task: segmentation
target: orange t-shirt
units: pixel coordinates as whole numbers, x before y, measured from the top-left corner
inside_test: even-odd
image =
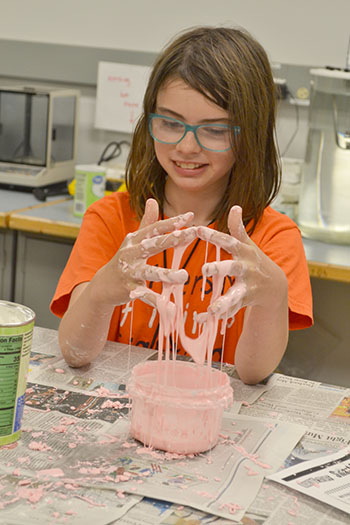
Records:
[[[52,312],[61,318],[68,307],[71,293],[75,286],[85,281],[90,281],[99,268],[106,264],[117,252],[126,234],[138,229],[139,223],[130,207],[128,193],[117,192],[105,197],[90,206],[84,216],[83,223],[69,259],[59,281],[51,306]],[[284,270],[288,280],[289,322],[290,329],[305,328],[312,325],[312,299],[309,275],[300,232],[295,223],[288,217],[279,213],[268,206],[251,237],[263,252]],[[116,307],[111,320],[108,339],[114,341],[128,343],[132,333],[131,344],[151,348],[157,348],[159,327],[157,310],[139,300],[135,300],[131,316],[132,303]],[[186,248],[180,265],[188,271],[188,279],[184,287],[184,303],[185,331],[188,336],[197,337],[198,332],[197,314],[206,310],[210,302],[212,283],[210,278],[206,279],[204,299],[202,302],[202,277],[201,268],[206,256],[206,242],[198,239]],[[236,315],[233,323],[228,325],[224,340],[224,362],[234,363],[235,349],[243,327],[244,307]],[[149,258],[148,264],[171,268],[172,249]],[[221,359],[223,336],[218,329],[213,356],[214,361]],[[216,260],[216,246],[208,244],[207,262]],[[161,292],[161,283],[153,282],[148,284],[155,292]],[[223,289],[227,290],[233,281],[232,277],[226,276]],[[229,254],[221,249],[221,259],[230,258]],[[129,329],[132,318],[132,331]],[[182,351],[180,342],[177,347]]]

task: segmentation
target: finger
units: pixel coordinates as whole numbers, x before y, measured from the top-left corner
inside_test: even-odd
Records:
[[[168,219],[157,221],[149,224],[141,228],[135,232],[128,234],[127,237],[130,243],[135,244],[141,242],[145,238],[149,238],[153,237],[178,230],[184,227],[189,225],[193,220],[194,215],[193,212],[187,212],[187,213]]]
[[[164,296],[153,291],[145,286],[139,286],[129,293],[132,300],[139,299],[153,307],[158,307],[158,305],[162,304],[162,314],[167,316],[168,319],[175,319],[176,312],[176,308],[175,304],[171,301],[163,297]]]
[[[197,236],[197,227],[191,227],[183,230],[176,230],[172,232],[165,235],[159,235],[152,238],[146,238],[141,241],[141,245],[143,253],[143,256],[149,257],[150,256],[161,252],[169,248],[184,245],[190,244]]]
[[[136,269],[133,276],[137,279],[145,281],[155,281],[164,282],[168,283],[181,284],[185,283],[188,278],[188,274],[186,270],[182,269],[178,270],[167,269],[150,265],[145,264]]]
[[[148,304],[153,307],[157,307],[157,301],[159,294],[158,294],[150,289],[146,286],[140,285],[130,292],[130,298],[131,300],[140,299],[147,304]]]
[[[239,310],[244,306],[245,306],[244,301],[246,296],[247,290],[245,285],[242,281],[238,281],[223,295],[221,296],[208,307],[208,311],[220,318],[221,317],[234,317]]]
[[[228,226],[231,236],[235,238],[244,243],[251,243],[250,239],[245,229],[242,219],[242,208],[239,206],[233,206],[230,210],[228,218]]]
[[[246,268],[242,261],[236,260],[224,260],[220,261],[205,263],[202,268],[202,272],[203,276],[207,277],[216,275],[220,275],[225,276],[223,275],[238,276],[243,276],[245,272]]]
[[[240,246],[240,242],[235,238],[230,235],[212,229],[204,226],[198,226],[197,231],[198,237],[222,248],[230,253],[234,255],[238,253]]]
[[[158,221],[159,213],[159,207],[158,203],[155,199],[151,198],[146,201],[144,214],[141,221],[139,228],[140,229],[150,225]]]
[[[151,226],[146,230],[150,231],[154,235],[164,234],[167,233],[178,230],[187,226],[193,221],[194,216],[193,212],[187,212],[187,213],[176,216],[169,219],[158,221],[155,228]]]

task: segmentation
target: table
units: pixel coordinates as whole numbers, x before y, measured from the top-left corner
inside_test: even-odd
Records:
[[[142,525],[146,523],[164,525],[211,523],[223,524],[238,523],[242,525],[345,524],[349,522],[349,515],[271,482],[264,480],[242,521],[234,521],[236,514],[227,514],[231,519],[216,518],[193,508],[181,505],[181,500],[198,491],[205,503],[211,495],[202,489],[208,481],[197,473],[198,465],[215,471],[215,482],[219,486],[225,470],[219,467],[220,455],[224,449],[244,444],[247,450],[251,431],[244,433],[245,426],[264,426],[264,441],[273,428],[281,428],[289,422],[290,427],[308,430],[286,460],[286,466],[330,450],[336,450],[350,443],[350,418],[345,415],[343,400],[349,396],[348,389],[274,374],[265,385],[248,386],[241,383],[232,366],[225,367],[234,389],[236,402],[231,412],[227,412],[228,432],[236,436],[232,442],[222,433],[219,444],[212,451],[194,458],[165,458],[164,454],[155,456],[128,436],[130,402],[125,396],[124,384],[132,367],[138,362],[157,357],[154,351],[109,342],[94,364],[80,369],[71,369],[61,360],[56,330],[35,327],[22,436],[16,446],[0,448],[0,506],[0,520],[3,525],[45,523]],[[247,470],[244,484],[254,483],[260,467],[256,461]],[[166,502],[159,495],[170,487],[178,495],[176,504]],[[140,491],[148,492],[152,497],[141,499]],[[278,456],[278,445],[267,452]],[[142,483],[130,486],[130,476]],[[163,475],[167,482],[157,486]],[[284,437],[289,440],[292,429]]]
[[[41,202],[30,192],[15,191],[11,190],[0,189],[0,227],[8,227],[11,214],[20,212],[26,210],[26,212],[37,208],[44,208],[56,202],[56,201],[67,200],[67,198],[60,198],[51,196],[47,197],[46,202]]]
[[[0,298],[25,304],[30,304],[37,310],[40,321],[47,326],[58,327],[57,320],[49,313],[48,306],[58,279],[68,258],[72,245],[80,226],[80,219],[70,218],[67,226],[66,220],[70,212],[69,208],[72,204],[72,199],[52,196],[47,198],[46,202],[39,202],[31,192],[23,192],[0,189]],[[41,282],[40,295],[37,294],[37,282]],[[53,218],[51,215],[53,209]]]
[[[8,224],[10,229],[42,234],[43,235],[51,235],[74,240],[78,235],[82,219],[73,215],[73,199],[69,197],[65,197],[60,199],[37,206],[20,210],[12,211],[9,217]]]
[[[350,246],[325,243],[311,239],[303,238],[303,242],[306,256],[308,263],[309,272],[311,277],[349,283],[350,281]]]

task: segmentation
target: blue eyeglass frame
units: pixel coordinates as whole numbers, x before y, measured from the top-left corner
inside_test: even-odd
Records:
[[[193,132],[195,138],[200,147],[208,151],[219,152],[225,152],[231,150],[231,145],[227,148],[223,149],[214,149],[208,148],[202,145],[197,135],[197,129],[204,127],[220,127],[233,130],[235,135],[240,134],[240,126],[232,126],[225,124],[219,124],[221,123],[213,124],[209,123],[207,124],[191,125],[184,122],[178,119],[168,116],[158,114],[154,113],[150,113],[149,118],[149,131],[151,135],[154,140],[160,143],[167,144],[177,144],[181,142],[189,131]],[[181,138],[177,141],[173,142],[166,142],[155,138],[152,132],[152,127],[151,123],[154,118],[162,118],[173,122],[177,122],[184,126],[184,133]]]

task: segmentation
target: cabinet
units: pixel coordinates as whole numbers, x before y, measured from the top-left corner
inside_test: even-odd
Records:
[[[0,190],[0,298],[23,304],[33,309],[36,314],[36,325],[51,328],[58,328],[59,320],[49,311],[49,305],[55,290],[59,278],[67,261],[81,224],[81,219],[73,216],[73,201],[69,198],[50,198],[44,203],[40,203],[30,192],[26,193],[4,190]]]
[[[49,307],[52,298],[59,278],[69,257],[74,241],[52,236],[46,236],[24,232],[18,232],[17,241],[17,262],[15,272],[14,301],[18,303],[23,304],[33,309],[36,314],[36,325],[44,327],[57,329],[59,324],[59,319],[50,312]]]
[[[311,281],[313,297],[314,325],[304,330],[291,331],[289,335],[289,341],[286,353],[279,367],[280,371],[285,374],[328,383],[332,383],[346,387],[350,387],[350,283],[321,279],[312,277]]]
[[[14,274],[15,270],[15,257],[16,235],[13,231],[0,227],[0,299],[3,300],[11,301],[13,297]]]

